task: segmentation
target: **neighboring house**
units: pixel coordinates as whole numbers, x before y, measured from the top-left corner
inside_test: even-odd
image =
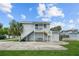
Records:
[[[73,40],[79,40],[79,33],[69,33],[69,38]]]
[[[61,35],[68,35],[69,36],[69,40],[79,40],[79,35],[78,30],[74,29],[75,30],[69,30],[63,31],[62,30]]]
[[[44,42],[49,41],[59,41],[59,33],[57,32],[51,31],[50,28],[50,22],[21,22],[23,26],[23,31],[21,35],[21,41],[46,41]]]

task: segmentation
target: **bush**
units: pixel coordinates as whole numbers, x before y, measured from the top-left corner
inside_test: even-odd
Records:
[[[69,38],[69,35],[62,35],[63,38]]]
[[[4,35],[0,35],[0,39],[5,39],[7,37]]]
[[[59,35],[59,39],[61,42],[63,38],[69,38],[69,35]]]

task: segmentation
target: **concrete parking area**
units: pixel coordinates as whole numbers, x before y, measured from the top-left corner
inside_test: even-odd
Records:
[[[67,48],[66,48],[62,46],[61,47],[61,44],[59,44],[62,43],[63,46],[63,44],[69,44],[65,42],[61,42],[60,43],[56,42],[0,42],[0,50],[67,50]]]

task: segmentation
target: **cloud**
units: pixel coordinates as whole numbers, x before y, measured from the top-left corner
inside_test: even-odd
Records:
[[[0,11],[1,11],[5,13],[11,13],[12,11],[11,12],[12,7],[11,3],[0,3]]]
[[[70,24],[66,26],[69,28],[67,29],[75,29],[76,24]]]
[[[67,25],[68,29],[75,29],[77,27],[78,23],[78,19],[74,21],[73,19],[70,19],[68,24]]]
[[[11,20],[15,18],[11,15],[12,10],[12,6],[13,7],[11,3],[0,3],[0,11],[6,14],[10,21]]]
[[[53,16],[57,17],[58,16],[64,17],[64,14],[61,9],[60,9],[55,6],[54,6],[50,8],[49,8],[47,12],[48,16],[52,17]]]
[[[63,11],[59,8],[55,6],[53,5],[55,4],[47,4],[41,3],[43,4],[39,4],[37,8],[38,16],[44,18],[42,17],[47,18],[47,17],[50,18],[49,20],[53,17],[59,17],[57,16],[64,17],[64,15]]]
[[[44,12],[46,9],[46,8],[45,4],[41,3],[43,4],[39,4],[39,6],[37,8],[39,16],[42,16],[40,17],[44,16]]]
[[[47,7],[51,7],[55,5],[55,3],[51,3],[47,4]]]
[[[49,18],[42,18],[42,21],[51,21],[51,19]]]
[[[68,23],[60,22],[53,22],[50,24],[50,28],[57,26],[61,26],[62,28],[62,30],[74,29],[75,29],[75,28],[77,24],[72,23]]]
[[[69,19],[69,23],[73,23],[75,22],[71,19],[70,21]]]
[[[59,22],[53,22],[50,24],[50,28],[53,27],[57,26],[61,26],[63,30],[65,26],[65,23]]]
[[[29,8],[29,11],[32,11],[32,8]]]
[[[14,18],[11,14],[7,14],[7,15],[9,19],[9,20],[13,20]]]
[[[24,19],[22,20],[26,19],[26,16],[24,14],[21,14],[21,19]]]
[[[79,23],[79,19],[77,19],[78,25]]]

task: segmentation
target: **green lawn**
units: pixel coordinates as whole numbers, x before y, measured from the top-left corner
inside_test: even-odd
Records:
[[[26,50],[14,51],[0,51],[0,55],[3,56],[79,56],[79,41],[69,41],[70,44],[65,46],[66,47],[69,49],[64,51],[63,50],[61,51],[50,50],[38,51],[30,51],[28,50],[24,51]]]

